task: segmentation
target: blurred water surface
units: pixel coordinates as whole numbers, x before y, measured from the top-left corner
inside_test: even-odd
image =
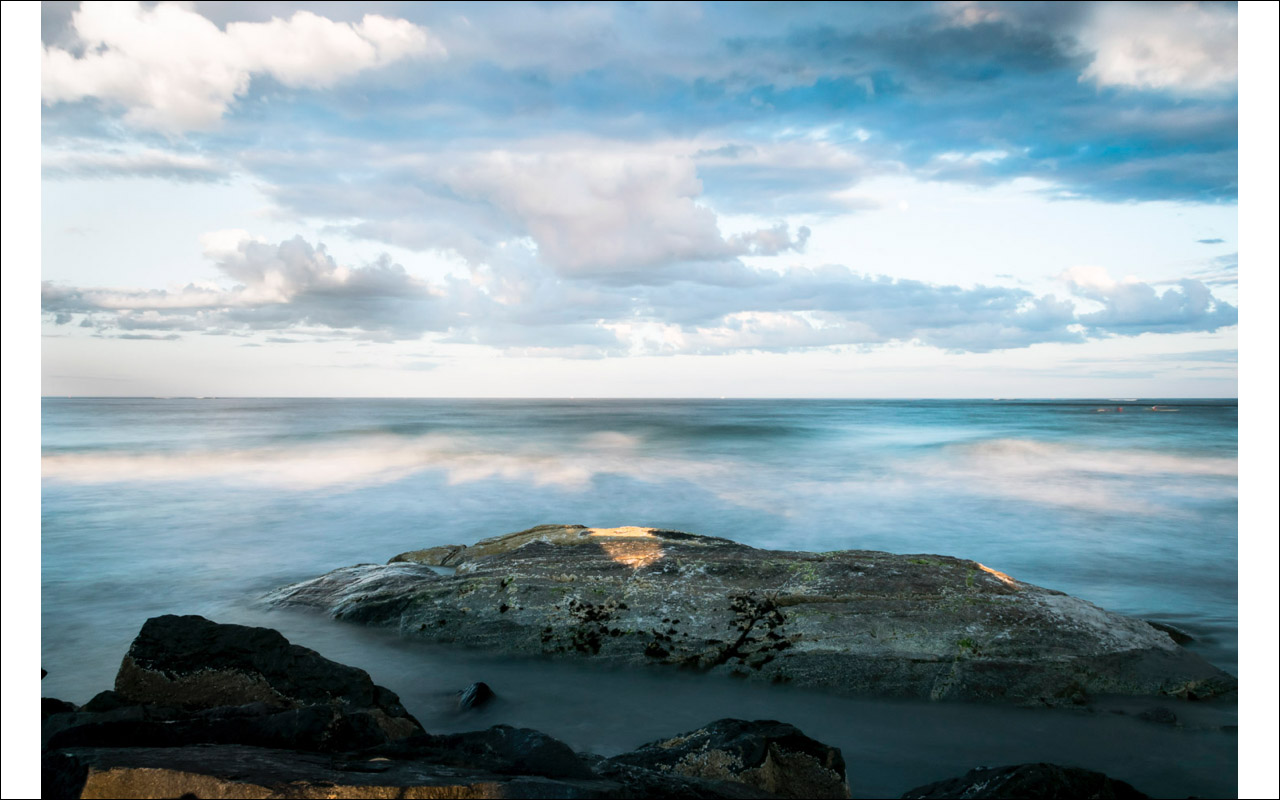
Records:
[[[145,618],[162,613],[198,613],[215,619],[271,625],[333,657],[391,677],[416,713],[438,720],[430,698],[477,670],[501,670],[531,705],[510,718],[584,743],[608,741],[621,750],[650,726],[626,723],[624,709],[653,709],[657,736],[681,728],[667,721],[747,703],[776,707],[780,696],[812,711],[807,729],[830,729],[835,711],[800,695],[680,683],[654,688],[667,677],[602,674],[585,683],[579,667],[535,662],[514,666],[441,652],[328,621],[256,608],[253,601],[269,588],[353,563],[381,562],[404,550],[481,538],[545,523],[655,526],[721,536],[760,547],[819,551],[856,548],[970,557],[1024,581],[1069,592],[1115,611],[1173,623],[1197,637],[1192,647],[1220,667],[1236,673],[1237,422],[1235,401],[1159,399],[1073,401],[73,399],[47,399],[42,410],[42,665],[50,671],[43,693],[79,702],[110,685],[121,657]],[[658,709],[641,701],[586,715],[572,702],[556,721],[534,698],[617,696],[624,685],[670,698]],[[920,708],[902,734],[927,751],[925,730],[951,731],[950,710]],[[844,718],[902,719],[902,707],[847,702]],[[1215,752],[1203,758],[1204,774],[1236,769]],[[1107,750],[1096,731],[1079,735],[1102,757]],[[891,769],[877,786],[902,792]],[[403,685],[415,665],[423,666],[420,683]]]

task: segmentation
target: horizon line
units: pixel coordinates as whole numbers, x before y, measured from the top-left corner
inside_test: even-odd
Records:
[[[1132,403],[1147,400],[1221,400],[1240,401],[1238,396],[1209,395],[1112,397],[1096,395],[1024,396],[995,397],[979,396],[765,396],[731,395],[647,396],[605,395],[585,396],[435,395],[180,395],[74,395],[53,394],[40,396],[40,400],[75,399],[196,400],[576,400],[763,400],[767,401],[788,400],[818,400],[981,401],[992,402],[1038,400],[1079,400]]]

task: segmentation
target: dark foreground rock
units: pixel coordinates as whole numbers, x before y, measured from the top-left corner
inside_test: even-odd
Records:
[[[322,752],[348,751],[381,745],[423,732],[419,723],[404,709],[395,693],[374,683],[365,671],[331,661],[311,650],[291,644],[275,630],[215,623],[200,616],[166,616],[148,619],[124,658],[113,689],[100,693],[78,710],[72,706],[47,715],[41,732],[45,748],[112,746],[169,747],[203,744],[239,744]]]
[[[317,704],[334,704],[346,708],[376,710],[387,716],[386,725],[401,730],[403,736],[420,730],[392,692],[373,683],[366,671],[332,661],[307,648],[292,644],[273,629],[215,623],[202,617],[165,615],[147,620],[123,660],[115,682],[115,694],[127,701],[193,709],[204,709],[256,701],[281,710]]]
[[[73,704],[69,702],[54,698],[41,697],[41,709],[42,719],[47,719],[50,715],[77,711],[77,707]]]
[[[44,798],[389,798],[603,798],[628,796],[621,784],[598,779],[551,779],[533,775],[502,775],[478,769],[454,768],[418,761],[336,761],[323,755],[231,745],[180,748],[75,748],[45,755],[43,764]]]
[[[608,760],[610,764],[644,768],[689,777],[734,781],[754,787],[779,797],[796,798],[847,798],[851,796],[846,782],[845,763],[839,750],[807,737],[794,726],[774,721],[750,721],[722,719],[695,731],[647,744],[636,750]]]
[[[160,617],[148,621],[124,660],[114,690],[102,692],[82,707],[48,702],[42,728],[42,796],[48,798],[255,798],[314,797],[635,798],[659,796],[700,800],[794,796],[794,786],[805,796],[848,796],[827,793],[833,780],[843,789],[843,761],[839,751],[808,738],[793,727],[779,723],[730,720],[612,759],[578,754],[562,742],[535,730],[499,725],[480,731],[443,735],[426,734],[390,691],[373,683],[364,671],[332,662],[268,629],[218,624],[199,617]],[[493,694],[481,683],[468,688],[473,695]]]
[[[453,545],[403,553],[387,564],[348,567],[271,593],[266,601],[277,606],[308,606],[349,621],[396,627],[403,635],[510,654],[585,657],[620,664],[658,664],[808,686],[841,693],[1058,705],[1084,702],[1090,694],[1171,695],[1196,699],[1233,693],[1236,681],[1146,622],[1106,611],[1083,600],[1023,582],[974,561],[942,556],[903,555],[857,550],[817,553],[761,550],[719,538],[645,528],[592,529],[581,526],[542,526],[464,546]]]
[[[903,794],[902,798],[940,799],[945,798],[1028,798],[1051,800],[1138,800],[1149,797],[1127,783],[1112,779],[1098,772],[1044,763],[1037,763],[995,768],[977,768],[960,777],[918,787]]]

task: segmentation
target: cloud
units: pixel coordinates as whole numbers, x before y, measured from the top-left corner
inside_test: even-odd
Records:
[[[1235,323],[1236,308],[1215,297],[1201,281],[1186,278],[1163,290],[1135,280],[1117,281],[1101,268],[1075,267],[1060,276],[1073,295],[1092,306],[1081,311],[1074,300],[1000,286],[964,287],[862,274],[838,265],[773,271],[726,262],[719,282],[709,282],[695,269],[692,281],[674,275],[666,282],[619,283],[607,275],[565,276],[541,262],[537,245],[529,241],[498,249],[504,257],[473,267],[467,277],[449,276],[437,284],[422,281],[385,257],[362,267],[347,267],[299,237],[275,245],[249,238],[241,230],[207,233],[202,243],[229,285],[195,284],[172,290],[92,289],[43,284],[42,309],[54,324],[79,322],[104,334],[261,332],[288,342],[338,336],[378,340],[415,339],[431,333],[438,342],[486,345],[509,354],[591,358],[628,355],[714,354],[747,351],[774,351],[911,342],[953,351],[981,352],[1144,332],[1212,331]],[[769,247],[797,244],[786,228],[777,228]]]
[[[1221,238],[1206,238],[1196,240],[1197,243],[1206,244],[1219,244],[1224,243],[1225,240]]]
[[[86,315],[83,322],[102,330],[226,331],[231,330],[287,331],[310,326],[357,336],[391,339],[419,337],[424,331],[443,327],[431,288],[386,258],[358,268],[339,265],[321,246],[313,246],[299,237],[275,245],[243,238],[232,250],[228,243],[234,231],[204,237],[207,250],[217,259],[218,270],[235,284],[231,287],[191,284],[176,290],[99,289],[66,287],[47,282],[42,283],[42,308],[61,325],[71,321],[72,315]]]
[[[718,209],[762,214],[817,211],[840,212],[875,206],[866,202],[852,202],[842,194],[863,179],[880,173],[901,171],[897,163],[871,163],[853,148],[814,138],[774,141],[763,140],[730,142],[717,147],[699,149],[693,153],[698,176],[704,183],[707,197]]]
[[[1236,193],[1235,9],[1233,4],[966,3],[850,5],[834,16],[822,5],[715,4],[685,8],[635,4],[478,5],[408,4],[396,8],[403,19],[332,20],[301,11],[283,19],[266,19],[278,6],[199,4],[204,17],[176,6],[124,6],[118,31],[99,31],[92,23],[93,4],[46,32],[46,100],[96,98],[123,106],[132,121],[170,131],[213,126],[236,100],[260,91],[264,103],[243,103],[230,137],[213,143],[232,152],[270,140],[287,156],[315,155],[326,171],[335,164],[366,163],[386,150],[524,152],[524,143],[580,136],[642,149],[657,141],[686,140],[700,186],[693,205],[774,216],[848,211],[849,188],[865,176],[889,172],[982,185],[1030,176],[1053,184],[1057,196],[1123,201],[1164,199],[1231,203]],[[445,236],[493,241],[486,230],[448,233],[451,224],[425,209],[420,216],[385,213],[343,223],[379,240],[425,246]],[[90,103],[47,107],[46,134],[116,138],[120,133]],[[289,171],[246,159],[245,169],[267,179]],[[406,55],[440,58],[428,81]],[[385,65],[375,82],[343,79]],[[694,227],[692,250],[715,244]],[[303,196],[310,186],[280,188]],[[339,202],[319,194],[313,205]],[[1004,159],[969,158],[1007,152]]]
[[[1193,270],[1189,276],[1201,281],[1209,286],[1219,286],[1234,287],[1238,285],[1238,253],[1229,253],[1211,259],[1208,266]]]
[[[633,284],[660,283],[679,278],[718,282],[736,279],[739,256],[771,256],[803,250],[810,234],[807,228],[792,230],[787,221],[726,237],[720,230],[717,213],[704,203],[696,162],[686,154],[696,148],[687,140],[629,144],[581,137],[526,141],[520,149],[448,149],[441,152],[402,152],[390,148],[367,160],[367,171],[338,183],[326,182],[304,162],[284,167],[267,152],[254,154],[254,163],[274,162],[279,188],[271,190],[278,201],[301,215],[360,219],[354,224],[334,226],[351,234],[421,250],[451,250],[475,266],[504,257],[496,251],[504,243],[526,238],[536,245],[539,260],[561,277]],[[300,183],[291,179],[296,170],[304,173]]]
[[[467,198],[483,200],[506,214],[514,225],[536,240],[542,258],[564,276],[582,276],[622,273],[637,277],[639,272],[674,262],[722,259],[743,251],[726,242],[718,231],[715,212],[694,202],[702,189],[691,161],[657,154],[560,150],[535,154],[520,154],[503,151],[492,152],[446,172],[445,179],[450,188]]]
[[[1206,350],[1158,354],[1146,356],[1147,359],[1159,361],[1190,362],[1206,362],[1216,364],[1238,364],[1238,349],[1214,349]]]
[[[1092,61],[1081,75],[1081,81],[1090,81],[1099,86],[1151,89],[1167,89],[1195,93],[1234,92],[1238,66],[1238,24],[1235,4],[1195,3],[1126,3],[1097,3],[1090,22],[1080,34],[1082,44],[1094,53]]]
[[[794,238],[790,235],[789,224],[782,222],[769,229],[760,229],[730,237],[729,241],[744,248],[745,252],[750,254],[771,256],[790,251],[799,253],[803,252],[811,232],[807,226],[799,226]]]
[[[445,48],[426,27],[369,13],[357,24],[338,22],[302,10],[285,20],[274,18],[268,22],[231,22],[222,31],[213,22],[181,5],[166,2],[147,8],[138,3],[84,2],[70,20],[82,49],[79,54],[55,45],[43,47],[41,64],[42,98],[48,104],[95,98],[124,106],[126,122],[138,127],[173,132],[213,127],[233,102],[247,92],[253,75],[268,75],[289,88],[325,88],[355,74],[411,57],[443,59]]]
[[[1117,282],[1103,269],[1096,267],[1073,267],[1059,276],[1077,295],[1100,304],[1102,309],[1079,315],[1079,321],[1098,335],[1134,335],[1144,332],[1170,332],[1213,331],[1236,324],[1238,315],[1236,307],[1213,296],[1210,289],[1201,281],[1189,278],[1176,281],[1176,286],[1160,291],[1155,286],[1132,278]]]
[[[59,150],[46,153],[42,158],[42,175],[47,178],[77,178],[140,177],[203,182],[223,180],[228,176],[228,167],[217,160],[204,156],[147,148],[134,151],[96,150],[90,145],[84,150]]]

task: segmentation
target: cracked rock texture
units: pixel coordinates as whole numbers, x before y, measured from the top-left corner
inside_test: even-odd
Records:
[[[356,565],[271,592],[266,600],[273,605],[317,607],[343,620],[397,628],[402,635],[509,654],[589,658],[617,664],[661,665],[799,685],[850,694],[1061,705],[1085,702],[1090,694],[1169,695],[1198,699],[1235,692],[1235,679],[1180,646],[1164,631],[1060,592],[1028,584],[971,560],[935,555],[903,555],[857,550],[816,553],[757,549],[725,539],[650,528],[593,529],[578,525],[546,525],[464,546],[437,547],[400,554],[384,565]]]

